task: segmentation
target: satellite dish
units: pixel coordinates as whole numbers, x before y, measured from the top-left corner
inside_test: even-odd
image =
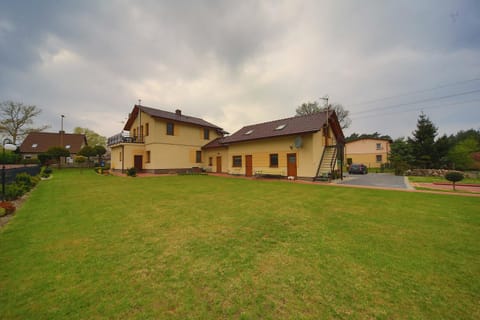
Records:
[[[303,144],[303,141],[301,136],[297,136],[295,139],[294,144],[297,149],[301,148]]]

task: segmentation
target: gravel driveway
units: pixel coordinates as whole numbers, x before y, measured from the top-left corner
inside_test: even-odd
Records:
[[[392,174],[388,173],[369,173],[364,175],[347,174],[343,181],[337,182],[339,184],[350,185],[367,186],[388,188],[409,189],[414,189],[409,185],[407,177],[401,176],[396,176]]]

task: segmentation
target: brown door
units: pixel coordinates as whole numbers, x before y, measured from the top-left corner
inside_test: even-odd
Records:
[[[217,173],[221,173],[222,171],[222,165],[221,156],[217,156],[216,159],[216,171]]]
[[[247,177],[251,177],[253,175],[252,164],[252,155],[247,155],[245,156],[246,168],[246,173],[245,173]]]
[[[138,172],[142,170],[143,168],[143,157],[140,155],[135,155],[134,158],[134,166],[135,168]]]
[[[290,176],[296,177],[297,175],[297,167],[296,154],[294,153],[290,153],[288,154],[287,155],[287,175]]]

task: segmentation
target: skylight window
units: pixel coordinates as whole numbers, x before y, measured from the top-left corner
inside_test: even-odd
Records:
[[[243,134],[248,135],[252,134],[254,130],[252,129],[248,131]]]
[[[36,144],[32,144],[32,148],[37,148],[38,144],[34,143]]]
[[[282,124],[278,126],[274,129],[277,130],[281,130],[285,128],[287,124]]]

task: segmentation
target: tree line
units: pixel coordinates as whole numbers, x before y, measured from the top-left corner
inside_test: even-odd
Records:
[[[394,139],[391,145],[390,161],[396,172],[401,173],[410,168],[454,169],[459,170],[480,169],[479,164],[480,160],[479,156],[480,148],[480,130],[471,129],[467,130],[461,130],[455,134],[438,136],[438,129],[425,113],[421,113],[417,121],[417,127],[412,133],[412,137]]]

